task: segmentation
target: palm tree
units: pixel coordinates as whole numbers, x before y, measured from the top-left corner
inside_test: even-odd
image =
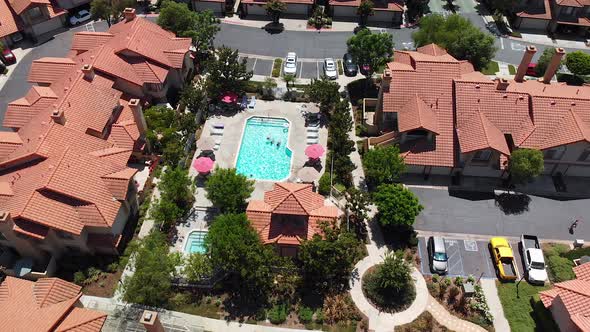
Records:
[[[283,80],[286,84],[287,90],[290,91],[290,86],[291,84],[294,85],[296,81],[296,77],[293,75],[288,74],[283,76]]]
[[[278,24],[279,22],[280,15],[287,9],[287,5],[283,2],[280,0],[270,0],[265,4],[265,8],[268,15],[271,16],[272,20],[274,24]]]
[[[358,8],[357,9],[357,15],[359,15],[360,19],[360,25],[365,27],[368,16],[373,15],[374,11],[374,5],[373,1],[369,0],[362,0]]]

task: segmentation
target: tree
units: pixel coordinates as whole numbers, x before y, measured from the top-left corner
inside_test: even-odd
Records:
[[[411,274],[410,264],[405,260],[403,251],[399,250],[394,253],[387,253],[382,263],[377,265],[374,271],[364,276],[362,286],[368,297],[379,307],[383,309],[395,311],[411,302],[415,297],[415,288]]]
[[[574,75],[581,76],[590,75],[590,55],[582,51],[576,51],[569,53],[566,57],[565,62],[566,66]]]
[[[301,244],[298,256],[302,265],[304,283],[312,290],[322,293],[326,293],[332,291],[342,291],[348,287],[348,281],[356,260],[359,254],[357,250],[359,243],[354,234],[346,231],[342,231],[334,225],[332,225],[327,222],[322,222],[320,226],[322,230],[323,237],[317,233],[310,239],[303,241]]]
[[[150,216],[158,226],[162,229],[167,230],[179,220],[184,214],[184,210],[177,205],[172,201],[166,197],[162,197],[155,200],[151,205],[150,212]]]
[[[419,47],[434,43],[441,47],[446,49],[449,54],[460,60],[468,60],[477,69],[485,68],[494,56],[497,49],[495,46],[495,40],[492,35],[479,29],[467,19],[457,14],[455,14],[445,17],[439,14],[433,14],[422,18],[420,22],[420,29],[412,34],[416,47]]]
[[[329,114],[332,110],[334,106],[340,99],[339,91],[340,85],[336,82],[330,80],[325,77],[320,78],[322,79],[312,79],[311,84],[306,87],[305,90],[306,94],[308,94],[311,101],[315,103],[319,103],[321,111],[325,114]]]
[[[121,16],[124,9],[127,8],[133,8],[135,3],[133,0],[92,0],[90,11],[92,16],[96,19],[104,19],[109,27],[114,23],[116,23]]]
[[[238,285],[245,293],[263,294],[270,290],[273,278],[271,267],[277,259],[272,247],[263,245],[256,230],[252,227],[245,214],[225,214],[217,217],[212,224],[205,239],[205,246],[210,254],[212,266],[239,278]]]
[[[373,1],[369,0],[362,0],[358,8],[357,9],[357,15],[359,16],[360,22],[360,26],[364,27],[365,26],[366,26],[368,16],[370,16],[374,14],[374,5]]]
[[[205,186],[207,198],[223,213],[232,212],[238,212],[242,211],[246,204],[246,199],[248,199],[254,190],[254,181],[248,180],[246,176],[237,173],[235,168],[228,169],[216,168],[214,172],[207,179]]]
[[[198,282],[203,279],[211,276],[212,272],[212,266],[209,257],[203,254],[197,253],[191,253],[185,260],[183,272],[185,276],[189,282]]]
[[[171,253],[166,240],[165,235],[158,231],[154,230],[147,236],[139,241],[133,257],[133,261],[135,268],[134,274],[124,279],[122,287],[123,293],[123,299],[127,302],[135,303],[152,306],[162,306],[167,300],[171,292],[171,278],[175,277],[176,267],[181,263],[180,253]]]
[[[220,29],[219,25],[220,21],[211,10],[206,10],[202,11],[194,12],[194,16],[193,29],[188,31],[188,33],[184,36],[192,38],[192,43],[195,48],[197,55],[202,55],[214,50],[214,46],[213,42],[217,33]]]
[[[542,151],[531,149],[518,149],[513,151],[509,160],[509,170],[512,182],[515,183],[525,183],[541,174],[544,169],[544,157]]]
[[[283,81],[286,83],[287,91],[290,91],[290,85],[292,84],[294,85],[296,81],[296,77],[293,75],[288,74],[283,76]]]
[[[238,51],[223,46],[217,50],[216,57],[207,62],[207,66],[209,73],[206,84],[208,94],[212,99],[216,99],[224,93],[229,91],[240,95],[244,92],[245,84],[253,76],[253,72],[247,70],[246,62],[246,58],[239,59]]]
[[[365,172],[365,177],[368,187],[375,188],[381,184],[390,184],[395,183],[406,169],[405,163],[401,157],[398,146],[393,145],[382,147],[377,147],[366,152],[363,157],[363,164]]]
[[[379,186],[377,190],[374,194],[374,200],[378,210],[377,218],[382,226],[402,226],[407,227],[413,225],[418,214],[423,210],[423,206],[419,202],[418,198],[409,190],[405,188],[400,184],[384,184]]]
[[[181,93],[180,99],[183,104],[187,106],[187,107],[192,113],[196,113],[201,110],[207,110],[207,99],[205,91],[203,89],[195,87],[193,84],[186,84]]]
[[[194,184],[188,173],[188,170],[180,167],[168,167],[162,176],[161,180],[158,184],[161,193],[161,197],[165,197],[181,208],[186,209],[191,207],[194,200]]]
[[[347,40],[348,51],[352,56],[355,62],[360,65],[369,65],[370,69],[366,72],[366,77],[370,78],[377,68],[383,67],[392,58],[394,45],[392,35],[388,33],[374,33],[369,29],[361,29],[356,35],[354,35]]]
[[[406,0],[407,11],[406,11],[408,18],[410,22],[415,22],[417,18],[421,17],[426,13],[429,11],[429,5],[428,7],[429,0],[408,0],[407,2]]]
[[[545,49],[539,58],[536,65],[535,70],[538,76],[543,76],[548,66],[556,52],[555,48],[550,47]],[[561,68],[563,64],[563,59],[562,61],[558,67],[557,70],[561,69]]]
[[[279,21],[281,14],[287,10],[287,4],[286,4],[280,0],[268,0],[264,6],[264,7],[268,15],[271,16],[272,21],[275,25],[279,23]]]
[[[329,133],[330,141],[329,145],[331,150],[328,158],[333,164],[333,177],[335,182],[350,186],[352,183],[352,177],[351,173],[356,167],[350,158],[350,154],[354,151],[355,142],[350,139],[349,133],[352,129],[353,123],[348,101],[342,100],[336,103],[334,110],[330,118],[329,127]]]
[[[366,226],[366,222],[369,216],[368,215],[369,209],[371,202],[369,195],[366,191],[362,191],[354,187],[350,187],[345,193],[346,201],[346,210],[350,212],[349,218],[349,222],[351,222],[357,235],[357,238],[365,240],[367,233]]]

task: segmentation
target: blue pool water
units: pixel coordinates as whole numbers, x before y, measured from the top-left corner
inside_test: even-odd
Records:
[[[204,238],[207,232],[203,231],[191,231],[188,236],[185,245],[184,252],[187,253],[201,253],[201,254],[205,253]]]
[[[244,131],[236,165],[237,172],[251,178],[259,180],[271,180],[276,181],[288,178],[290,174],[292,152],[287,146],[289,134],[289,123],[286,119],[276,118],[251,117],[247,122]]]

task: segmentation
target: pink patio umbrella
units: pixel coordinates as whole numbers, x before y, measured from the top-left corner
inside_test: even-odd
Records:
[[[200,173],[208,173],[212,170],[214,162],[211,158],[207,157],[198,157],[193,163],[193,167]]]
[[[309,145],[305,150],[305,155],[312,159],[317,159],[321,157],[324,154],[325,150],[321,145],[317,144],[311,144],[313,145]]]
[[[222,94],[220,100],[224,103],[229,104],[236,103],[238,99],[238,95],[236,93],[232,92],[226,92]]]

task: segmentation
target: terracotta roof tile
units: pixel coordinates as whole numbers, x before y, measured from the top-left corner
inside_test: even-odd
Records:
[[[583,315],[577,314],[571,316],[572,322],[583,332],[590,332],[590,316],[588,315]]]
[[[589,263],[585,263],[580,265],[573,268],[573,270],[577,278],[578,279],[590,282],[590,261]]]
[[[101,330],[107,317],[108,316],[104,313],[77,307],[73,309],[59,325],[54,332],[97,332]]]
[[[492,123],[487,119],[483,112],[479,112],[474,115],[457,129],[457,133],[461,151],[462,153],[466,153],[489,148],[493,149],[506,155],[509,155],[510,153],[506,140],[502,132]]]
[[[517,16],[522,17],[535,19],[550,20],[552,16],[551,8],[549,0],[543,0],[543,7],[538,8],[533,6],[528,6],[521,12],[517,13]]]
[[[76,51],[81,52],[87,51],[101,46],[111,40],[114,36],[113,34],[106,32],[96,32],[84,31],[75,33],[72,39],[72,44],[71,49]]]
[[[28,82],[51,84],[63,78],[66,73],[74,67],[76,63],[72,59],[66,58],[45,57],[34,60],[30,69],[28,78]]]
[[[18,20],[10,9],[8,5],[7,0],[0,0],[0,37],[5,37],[18,31],[18,27],[17,20]]]
[[[51,1],[47,0],[8,0],[8,2],[16,14],[20,15],[23,12],[30,6],[35,5],[49,5]]]
[[[47,87],[33,86],[29,91],[25,97],[13,101],[8,104],[5,116],[3,122],[4,126],[12,128],[21,128],[26,124],[36,115],[42,110],[46,110],[57,101],[58,98],[51,88]]]
[[[438,135],[437,128],[437,124],[436,115],[432,109],[416,94],[416,95],[409,100],[398,112],[398,128],[400,132],[405,132],[420,129],[424,129],[432,132]]]
[[[588,327],[588,317],[590,317],[590,281],[579,279],[576,279],[554,284],[554,288],[539,293],[545,307],[549,308],[554,300],[559,297],[565,307],[567,312],[574,323],[584,328]]]

